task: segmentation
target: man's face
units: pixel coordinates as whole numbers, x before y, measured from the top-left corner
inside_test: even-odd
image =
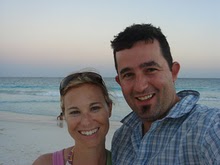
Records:
[[[171,71],[166,61],[162,55],[158,41],[154,40],[153,44],[152,42],[147,43],[143,41],[136,43],[132,48],[123,50],[116,52],[116,59],[118,67],[118,76],[116,76],[116,81],[118,82],[122,89],[123,94],[127,102],[134,112],[141,118],[143,122],[152,122],[160,118],[162,118],[177,101],[177,98],[175,90],[174,81],[176,80],[179,69],[179,63],[174,63]]]

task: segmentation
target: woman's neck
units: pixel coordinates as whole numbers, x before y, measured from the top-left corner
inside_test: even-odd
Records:
[[[73,156],[73,165],[83,165],[87,164],[92,165],[106,165],[107,156],[107,152],[106,151],[105,146],[93,148],[84,148],[76,146],[74,147]]]

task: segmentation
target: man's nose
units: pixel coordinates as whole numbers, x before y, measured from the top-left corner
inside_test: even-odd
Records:
[[[143,92],[147,87],[148,89],[149,82],[148,78],[146,78],[148,77],[142,74],[141,75],[137,75],[135,79],[135,81],[134,88],[135,92],[139,92],[139,93]]]

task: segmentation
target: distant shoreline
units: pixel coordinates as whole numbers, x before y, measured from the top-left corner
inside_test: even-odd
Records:
[[[34,77],[28,76],[0,76],[0,78],[56,78],[61,79],[65,77],[61,77],[59,76],[57,77],[51,76],[52,77],[48,76],[38,76],[40,77],[36,76],[32,76]],[[178,77],[178,79],[220,79],[220,77]],[[111,77],[103,77],[104,79],[107,78],[115,78],[115,76]]]

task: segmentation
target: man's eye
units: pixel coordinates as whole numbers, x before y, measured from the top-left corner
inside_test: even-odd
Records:
[[[156,68],[149,68],[148,67],[147,72],[153,72],[157,70]]]
[[[125,78],[129,78],[133,76],[133,73],[125,73],[125,75],[124,73],[122,77]]]

